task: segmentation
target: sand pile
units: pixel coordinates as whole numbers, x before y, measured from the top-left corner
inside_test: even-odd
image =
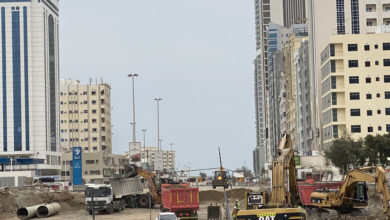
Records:
[[[51,203],[56,202],[61,205],[61,212],[72,211],[76,211],[81,209],[85,209],[85,200],[84,193],[75,193],[66,191],[62,192],[47,192],[36,188],[30,187],[21,187],[19,188],[11,188],[0,190],[0,219],[4,219],[4,216],[14,215],[17,209],[21,207],[25,207],[47,203]]]
[[[224,193],[220,191],[210,190],[206,190],[208,191],[200,191],[199,194],[199,198],[201,203],[204,202],[213,202],[211,201],[218,202],[223,202],[224,198]],[[227,190],[227,196],[228,200],[234,200],[238,199],[239,200],[243,200],[245,197],[245,193],[250,191],[249,190],[249,189],[240,188],[238,189]]]

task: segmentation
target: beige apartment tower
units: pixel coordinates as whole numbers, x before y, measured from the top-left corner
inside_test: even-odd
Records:
[[[60,119],[61,149],[70,149],[73,147],[79,146],[83,148],[84,152],[97,152],[101,151],[111,153],[112,151],[111,113],[110,96],[110,85],[104,82],[96,83],[82,84],[77,80],[60,80]]]
[[[376,135],[390,132],[390,33],[383,34],[339,35],[332,35],[328,45],[321,54],[321,81],[322,91],[321,95],[322,99],[322,116],[323,124],[322,128],[324,149],[329,148],[334,138],[339,138],[344,131],[348,131],[353,139],[363,138],[369,134]]]

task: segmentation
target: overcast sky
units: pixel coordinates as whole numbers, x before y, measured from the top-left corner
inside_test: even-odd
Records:
[[[219,166],[217,147],[221,147],[223,162],[225,167],[234,169],[245,164],[252,169],[252,152],[255,146],[255,125],[253,67],[252,62],[255,56],[254,11],[253,0],[117,0],[113,1],[93,0],[60,0],[60,37],[61,79],[78,79],[87,84],[89,78],[99,79],[103,77],[105,82],[111,85],[112,124],[113,128],[113,153],[122,153],[128,150],[128,143],[131,139],[131,86],[127,73],[136,73],[140,75],[136,80],[136,107],[137,141],[143,141],[141,129],[147,129],[146,138],[146,146],[157,146],[157,122],[155,97],[161,97],[160,110],[160,133],[163,149],[169,149],[169,143],[173,143],[176,151],[176,165],[180,170],[189,166],[193,169],[207,168]]]

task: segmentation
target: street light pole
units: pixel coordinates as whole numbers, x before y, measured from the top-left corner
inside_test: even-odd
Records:
[[[159,102],[163,99],[159,98],[154,98],[155,102],[156,100],[157,106],[157,146],[159,150],[161,150],[160,143],[160,133],[159,118]]]
[[[144,159],[146,159],[146,141],[144,140],[146,140],[145,136],[146,138],[146,133],[147,129],[143,129],[141,130],[143,133],[143,139],[144,145],[143,143],[144,147],[144,151],[143,156],[144,154]]]
[[[137,75],[139,74],[128,74],[128,77],[132,78],[132,95],[133,111],[133,124],[132,122],[133,128],[133,141],[135,144],[136,140],[136,130],[135,113],[135,93],[134,78],[139,76]]]

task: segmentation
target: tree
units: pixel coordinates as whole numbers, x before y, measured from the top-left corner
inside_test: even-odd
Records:
[[[201,178],[206,179],[207,178],[207,174],[202,172],[199,173],[201,174],[199,174]]]
[[[365,153],[368,159],[368,165],[375,165],[379,164],[384,165],[388,165],[389,163],[387,159],[390,155],[390,134],[387,134],[383,135],[375,135],[377,136],[367,135],[365,138]]]
[[[363,141],[364,140],[360,139],[356,141],[350,137],[349,133],[344,133],[342,137],[333,141],[333,143],[329,149],[325,151],[325,157],[331,161],[338,169],[339,167],[340,172],[344,175],[352,168],[360,166],[364,164],[366,158],[363,146]]]

